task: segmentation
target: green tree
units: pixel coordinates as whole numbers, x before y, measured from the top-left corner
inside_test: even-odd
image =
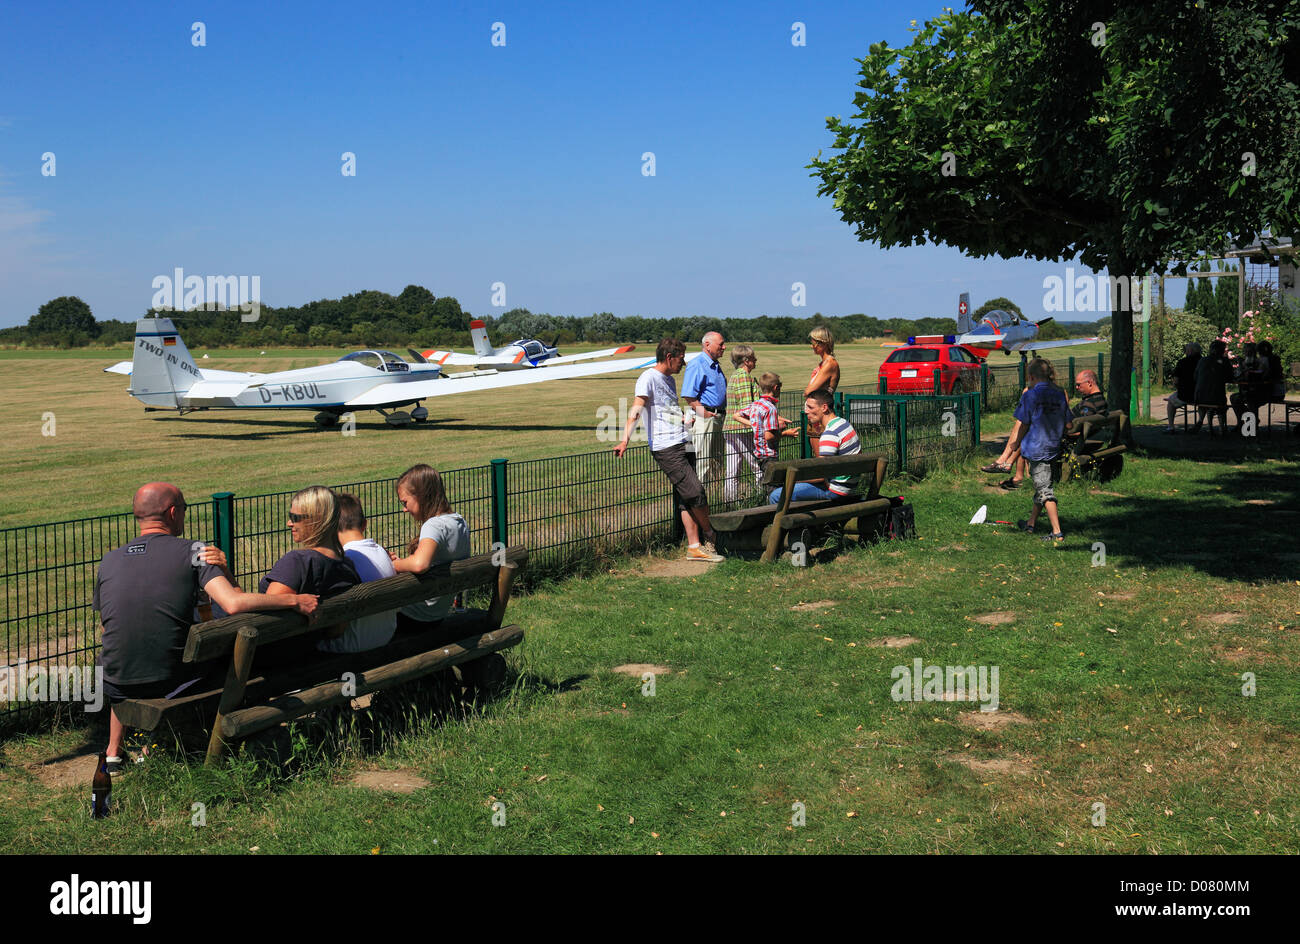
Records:
[[[1236,327],[1238,323],[1238,280],[1230,277],[1221,277],[1214,280],[1214,315],[1212,319],[1220,330],[1225,327]],[[1236,271],[1232,266],[1223,271]]]
[[[990,311],[999,309],[1013,313],[1023,318],[1023,312],[1014,302],[1004,297],[998,297],[986,301],[976,309],[972,316],[972,322],[977,323]]]
[[[405,312],[412,315],[419,313],[423,309],[435,306],[436,298],[433,293],[424,287],[412,284],[407,286],[397,298],[397,306]]]
[[[1294,129],[1300,125],[1298,0],[1228,0],[1202,5],[1170,0],[1134,4],[1109,0],[975,0],[968,11],[944,14],[924,24],[907,47],[872,44],[861,66],[853,120],[827,119],[838,154],[808,165],[844,220],[854,226],[858,237],[887,247],[935,242],[957,246],[971,255],[1082,261],[1088,267],[1126,278],[1234,241],[1247,243],[1262,231],[1295,232],[1300,215],[1295,182],[1300,175],[1300,149]],[[1117,403],[1128,404],[1133,350],[1132,311],[1122,305],[1112,313],[1109,393]]]
[[[84,345],[90,339],[98,337],[100,329],[89,306],[77,296],[63,296],[51,300],[42,305],[36,314],[29,319],[27,327],[31,335],[47,337],[55,343]]]

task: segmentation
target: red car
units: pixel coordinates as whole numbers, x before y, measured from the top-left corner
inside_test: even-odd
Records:
[[[886,381],[885,392],[891,394],[931,394],[934,390],[934,376],[936,369],[940,375],[940,391],[945,394],[980,390],[980,373],[983,360],[966,347],[952,343],[953,336],[909,338],[909,343],[893,351],[879,369],[878,378]]]

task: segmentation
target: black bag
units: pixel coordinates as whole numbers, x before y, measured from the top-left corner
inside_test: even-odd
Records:
[[[902,496],[890,497],[891,507],[883,517],[881,538],[888,540],[916,539],[916,532],[914,512],[913,507],[905,502]]]

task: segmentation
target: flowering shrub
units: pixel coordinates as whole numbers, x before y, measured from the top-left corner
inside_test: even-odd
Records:
[[[1248,343],[1258,344],[1263,341],[1277,342],[1278,329],[1269,316],[1259,311],[1247,311],[1242,314],[1237,331],[1225,327],[1222,334],[1218,339],[1226,343],[1229,360],[1234,363],[1243,355],[1244,346]]]

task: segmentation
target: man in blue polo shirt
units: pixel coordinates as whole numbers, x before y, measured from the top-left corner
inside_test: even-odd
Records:
[[[1029,388],[1022,397],[1013,415],[1022,425],[1016,445],[1028,464],[1028,471],[1035,488],[1034,503],[1029,520],[1017,522],[1022,531],[1033,533],[1041,510],[1046,510],[1052,530],[1047,540],[1054,543],[1063,539],[1056,500],[1051,484],[1051,463],[1059,457],[1065,427],[1071,416],[1066,395],[1052,383],[1053,369],[1046,360],[1035,358],[1028,365]]]
[[[725,350],[725,341],[719,332],[708,332],[702,338],[702,349],[705,356],[694,358],[686,367],[683,379],[681,396],[696,414],[693,430],[693,446],[696,456],[696,468],[700,481],[706,484],[716,480],[721,473],[720,468],[725,456],[723,430],[725,415],[727,379],[718,363]]]

